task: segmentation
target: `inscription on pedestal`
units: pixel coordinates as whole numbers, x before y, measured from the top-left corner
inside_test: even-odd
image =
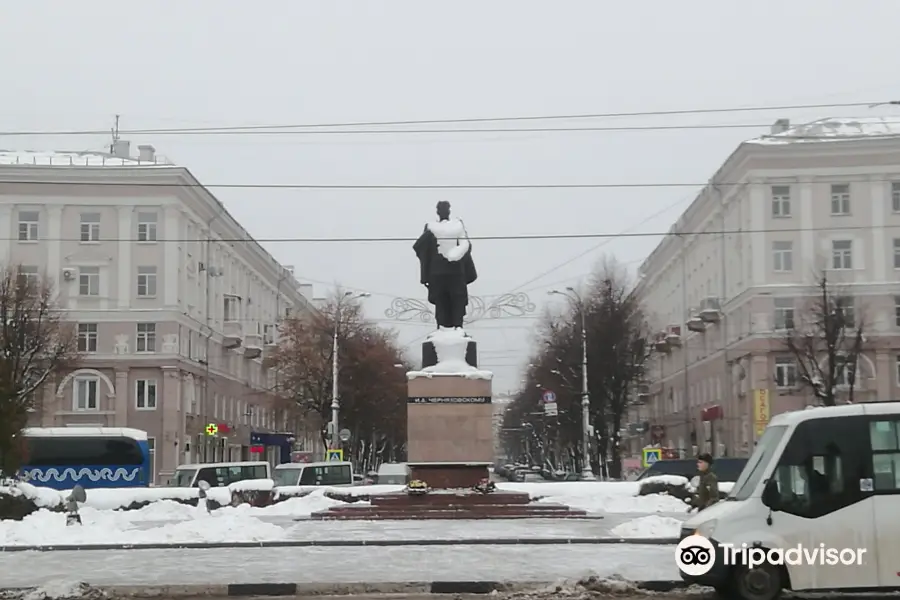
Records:
[[[456,396],[426,397],[418,396],[408,398],[408,404],[491,404],[492,400],[491,396]]]

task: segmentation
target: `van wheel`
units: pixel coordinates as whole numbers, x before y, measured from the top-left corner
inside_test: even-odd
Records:
[[[734,576],[734,584],[731,589],[740,598],[744,600],[775,600],[780,597],[784,586],[784,580],[783,573],[777,565],[764,564],[751,569],[745,566],[738,567]]]

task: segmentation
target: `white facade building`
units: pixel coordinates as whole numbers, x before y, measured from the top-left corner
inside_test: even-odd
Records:
[[[814,284],[823,273],[850,302],[857,319],[864,320],[867,339],[854,394],[857,400],[884,400],[898,398],[900,377],[900,126],[885,119],[831,119],[794,127],[782,119],[769,135],[740,144],[642,265],[638,292],[659,336],[648,388],[643,391],[644,405],[633,409],[631,421],[650,426],[631,429],[648,433],[632,436],[632,452],[651,442],[691,452],[703,449],[721,454],[740,455],[750,450],[765,415],[801,408],[812,401],[811,392],[798,387],[796,365],[786,350],[785,330],[815,294]]]
[[[88,425],[131,427],[146,430],[153,443],[156,481],[162,484],[179,463],[248,458],[251,433],[291,432],[299,444],[316,442],[318,425],[301,424],[288,403],[271,392],[273,372],[263,367],[263,357],[276,341],[275,322],[294,311],[310,310],[311,289],[301,289],[290,268],[280,265],[231,216],[222,204],[184,168],[160,160],[151,146],[140,146],[140,158],[130,159],[128,142],[118,142],[112,155],[93,153],[0,152],[0,233],[0,261],[49,278],[57,286],[62,307],[76,324],[82,360],[79,367],[43,390],[33,424],[45,426]],[[230,432],[213,438],[203,433],[211,422]],[[276,462],[276,448],[266,450]]]

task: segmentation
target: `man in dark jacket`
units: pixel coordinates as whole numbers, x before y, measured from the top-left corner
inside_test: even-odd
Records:
[[[689,512],[694,509],[701,510],[707,508],[719,500],[719,492],[717,479],[715,475],[711,470],[713,459],[711,455],[707,453],[703,453],[698,456],[697,465],[699,473],[699,481],[697,489],[690,501],[691,508]]]

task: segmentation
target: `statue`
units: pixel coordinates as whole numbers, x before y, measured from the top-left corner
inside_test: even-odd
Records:
[[[435,308],[435,315],[438,328],[462,329],[469,299],[467,286],[478,279],[471,251],[471,243],[462,220],[450,218],[450,202],[441,200],[437,205],[438,221],[427,224],[413,247],[420,264],[420,282],[428,289],[428,300]]]

